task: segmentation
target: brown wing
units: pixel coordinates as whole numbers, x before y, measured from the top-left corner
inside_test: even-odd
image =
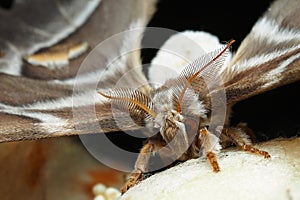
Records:
[[[25,55],[31,54],[42,48],[48,47],[53,45],[59,41],[65,38],[72,33],[82,25],[98,6],[100,2],[99,0],[86,2],[83,2],[79,0],[65,1],[44,1],[34,0],[29,3],[19,2],[20,1],[14,2],[13,8],[9,11],[0,9],[0,48],[3,56],[0,56],[0,72],[19,76],[22,72],[22,57]]]
[[[71,60],[69,64],[60,68],[48,69],[50,68],[39,66],[33,66],[23,63],[20,76],[9,75],[3,72],[0,79],[0,87],[1,91],[0,100],[0,142],[26,139],[30,139],[87,133],[104,132],[139,128],[134,123],[125,121],[115,126],[109,104],[104,104],[104,98],[101,98],[96,91],[98,80],[100,86],[107,87],[112,87],[120,77],[121,77],[128,71],[133,71],[129,77],[134,77],[130,83],[134,85],[137,79],[141,82],[146,83],[146,79],[142,73],[139,51],[135,51],[121,56],[119,55],[123,53],[139,47],[140,43],[141,28],[135,35],[131,36],[130,31],[116,38],[112,44],[106,43],[103,47],[110,47],[91,52],[93,58],[97,58],[97,60],[84,60],[85,56],[79,56],[78,58]],[[145,26],[154,11],[154,1],[118,1],[117,3],[113,1],[103,0],[97,9],[84,25],[55,48],[60,49],[60,45],[70,42],[77,41],[87,42],[92,50],[98,44],[115,34],[126,30],[135,26]],[[108,71],[104,69],[112,63],[120,69],[116,72],[113,67],[108,67]],[[89,119],[89,111],[93,110],[94,117]],[[82,62],[85,67],[83,70],[79,67]],[[77,113],[74,118],[74,108]],[[101,130],[98,129],[100,123]]]
[[[252,96],[292,82],[300,80],[300,17],[299,13],[300,9],[300,1],[296,0],[279,0],[274,2],[265,14],[258,21],[254,26],[249,34],[244,40],[234,56],[230,65],[223,75],[224,84],[227,95],[227,99],[229,104],[239,101]]]

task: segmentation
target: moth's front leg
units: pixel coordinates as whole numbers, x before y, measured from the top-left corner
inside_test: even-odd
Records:
[[[234,144],[242,149],[242,150],[256,154],[264,156],[265,158],[269,158],[271,157],[269,153],[265,151],[260,150],[254,147],[253,147],[252,143],[249,138],[249,137],[246,133],[243,128],[237,128],[231,127],[229,128],[223,128],[222,132],[221,133],[221,138],[223,134],[224,135],[230,139]]]
[[[220,170],[220,168],[216,157],[216,153],[221,149],[221,147],[219,143],[219,139],[214,135],[207,130],[207,128],[203,127],[202,129],[201,127],[199,131],[198,146],[200,150],[203,149],[205,153],[207,158],[211,165],[213,169],[213,172],[219,172]]]
[[[122,188],[121,190],[122,194],[126,192],[129,188],[133,187],[137,182],[142,180],[143,176],[143,173],[147,172],[148,170],[150,156],[154,149],[154,144],[148,142],[143,146],[137,159],[135,164],[135,168],[128,177],[128,179],[126,183]]]

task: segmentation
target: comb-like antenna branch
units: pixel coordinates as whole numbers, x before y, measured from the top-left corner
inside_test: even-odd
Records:
[[[126,101],[134,104],[142,109],[151,116],[151,117],[156,118],[157,114],[154,112],[147,106],[133,98],[127,97],[122,97],[112,96],[105,94],[100,91],[98,91],[99,94],[109,99],[117,100],[122,101]]]
[[[223,54],[227,51],[226,50],[236,41],[233,39],[231,39],[223,50],[219,53],[205,65],[202,67],[187,80],[181,93],[178,99],[178,103],[176,109],[177,112],[181,112],[181,103],[183,99],[185,92],[186,94],[187,89],[197,77],[201,72],[202,72],[215,61]]]

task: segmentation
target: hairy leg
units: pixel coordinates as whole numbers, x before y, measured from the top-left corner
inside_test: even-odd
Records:
[[[236,127],[242,129],[242,131],[244,131],[249,137],[252,143],[256,143],[257,142],[255,134],[253,130],[248,127],[247,123],[243,122],[239,122],[241,123],[238,123]]]
[[[219,139],[214,135],[211,133],[204,127],[199,130],[200,134],[199,133],[198,143],[200,151],[203,150],[206,155],[206,156],[212,167],[214,172],[219,172],[220,170],[220,168],[216,157],[216,153],[221,149],[221,147],[219,143]]]
[[[163,141],[159,138],[151,138],[153,139],[149,139],[147,143],[143,146],[137,159],[135,164],[135,168],[128,177],[128,179],[124,186],[123,186],[121,190],[122,194],[126,192],[129,188],[133,187],[136,183],[142,180],[143,180],[143,175],[148,172],[149,163],[151,155],[154,153],[159,153],[159,154],[163,159],[166,155],[166,159],[170,153],[167,149],[163,151],[159,152],[158,150],[159,150],[165,146],[165,142]]]
[[[133,187],[138,181],[142,180],[143,176],[142,178],[143,173],[147,172],[148,170],[150,156],[154,149],[154,145],[148,142],[143,146],[137,159],[135,164],[135,168],[128,177],[128,179],[124,186],[123,186],[121,190],[122,194],[126,192],[129,188]]]
[[[229,128],[225,128],[223,129],[221,134],[223,134],[229,138],[234,144],[242,149],[242,150],[256,154],[264,156],[266,158],[270,158],[270,154],[268,152],[260,150],[254,147],[253,147],[252,143],[249,138],[249,136],[248,136],[243,128],[235,128],[231,127]]]

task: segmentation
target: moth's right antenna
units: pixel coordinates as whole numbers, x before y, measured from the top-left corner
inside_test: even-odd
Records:
[[[213,58],[207,63],[197,71],[191,76],[188,78],[179,96],[177,105],[176,110],[177,112],[181,112],[181,103],[188,88],[193,82],[200,74],[202,72],[208,68],[206,67],[208,67],[226,52],[226,50],[236,41],[234,40],[233,39],[229,41],[225,48],[221,51]]]

